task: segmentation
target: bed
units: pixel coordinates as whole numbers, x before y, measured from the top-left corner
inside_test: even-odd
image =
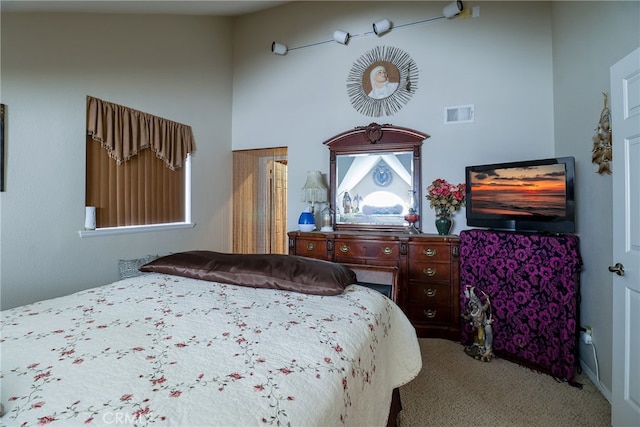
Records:
[[[1,345],[2,426],[34,425],[148,425],[191,426],[272,425],[312,426],[349,425],[383,426],[392,420],[389,409],[399,387],[417,376],[422,364],[415,330],[399,308],[391,300],[375,290],[356,284],[355,273],[344,265],[287,255],[265,256],[237,255],[193,250],[164,257],[144,265],[142,275],[62,297],[3,311]]]

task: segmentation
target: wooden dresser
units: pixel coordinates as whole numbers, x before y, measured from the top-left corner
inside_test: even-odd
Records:
[[[394,289],[392,294],[397,295],[395,301],[407,315],[416,329],[419,337],[435,337],[460,340],[459,251],[459,240],[457,236],[441,236],[433,234],[412,235],[400,232],[370,232],[349,230],[332,232],[307,232],[293,231],[289,233],[289,254],[349,264],[360,264],[399,267],[398,289]]]

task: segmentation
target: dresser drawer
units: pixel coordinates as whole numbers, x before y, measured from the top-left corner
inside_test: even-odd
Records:
[[[327,240],[303,239],[296,239],[295,244],[295,254],[300,256],[318,259],[328,260]]]
[[[336,239],[335,244],[335,251],[336,261],[342,257],[351,258],[373,258],[381,260],[387,259],[390,260],[397,260],[400,256],[400,244],[396,242],[370,241],[344,240]]]
[[[421,262],[412,262],[409,267],[409,279],[428,282],[449,282],[451,277],[451,265],[447,263]]]
[[[431,262],[450,262],[451,258],[451,246],[446,244],[430,243],[411,243],[409,250],[409,257],[412,261]]]
[[[408,292],[408,299],[410,302],[434,305],[451,305],[451,286],[448,284],[438,284],[416,283],[410,282]]]
[[[409,303],[408,314],[409,319],[413,322],[442,323],[449,323],[451,320],[451,311],[449,306]]]

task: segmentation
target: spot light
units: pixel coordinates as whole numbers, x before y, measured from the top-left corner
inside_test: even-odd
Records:
[[[350,33],[340,30],[335,30],[333,34],[333,39],[337,42],[341,44],[346,45],[349,41],[350,37]]]
[[[287,46],[281,43],[275,42],[275,40],[272,44],[271,49],[272,52],[279,55],[285,55],[287,52]]]
[[[376,35],[380,36],[385,33],[389,31],[391,28],[391,22],[389,19],[385,18],[383,19],[378,21],[374,23],[373,24],[373,30]]]
[[[463,1],[459,0],[450,3],[443,8],[443,15],[447,18],[452,18],[459,14],[463,9]]]

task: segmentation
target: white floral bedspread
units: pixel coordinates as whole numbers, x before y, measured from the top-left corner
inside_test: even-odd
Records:
[[[254,425],[327,426],[338,425],[385,426],[393,388],[412,380],[421,369],[421,357],[414,329],[397,306],[376,292],[353,284],[340,296],[323,297],[273,290],[247,288],[160,274],[149,274],[60,298],[2,311],[1,362],[1,397],[5,412],[0,423],[5,426],[22,425],[132,425],[211,426]]]

